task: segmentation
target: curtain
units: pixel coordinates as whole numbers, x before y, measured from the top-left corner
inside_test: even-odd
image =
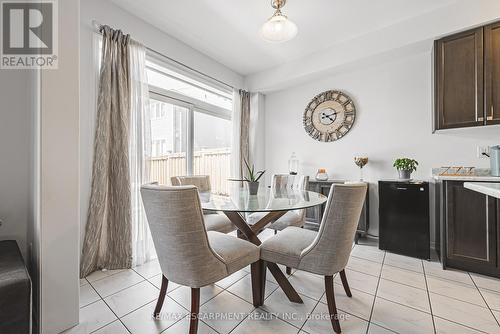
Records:
[[[156,256],[140,193],[140,188],[142,184],[149,182],[150,168],[149,161],[151,157],[151,130],[149,100],[149,92],[146,71],[146,48],[141,44],[132,40],[130,44],[131,107],[130,128],[130,164],[131,198],[132,250],[132,266],[140,265],[156,257]]]
[[[250,97],[250,93],[241,89],[239,92],[240,108],[240,130],[239,151],[240,155],[239,168],[239,176],[242,177],[245,175],[246,168],[245,163],[245,159],[251,166],[252,162],[250,160]]]
[[[105,25],[101,30],[103,35],[101,65],[98,96],[97,117],[95,136],[90,200],[79,275],[83,277],[100,268],[115,269],[131,267],[132,259],[131,202],[129,156],[130,93],[130,74],[129,70],[130,60],[129,47],[130,37]]]

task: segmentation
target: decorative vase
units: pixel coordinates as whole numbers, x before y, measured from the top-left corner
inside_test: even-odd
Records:
[[[360,181],[363,181],[363,168],[368,162],[368,158],[366,157],[355,157],[354,159],[355,163],[360,169]]]
[[[298,173],[299,161],[296,156],[295,152],[293,152],[288,162],[289,164],[289,171],[290,175],[297,175]]]
[[[320,168],[315,176],[316,180],[321,181],[327,181],[328,179],[328,174],[325,168]]]
[[[398,169],[399,177],[399,179],[403,180],[407,180],[411,179],[411,173],[413,173],[409,170]]]
[[[249,194],[252,195],[257,195],[259,186],[259,182],[248,182],[248,186]]]

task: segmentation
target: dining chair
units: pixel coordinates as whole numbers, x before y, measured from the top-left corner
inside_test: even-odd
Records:
[[[334,293],[333,276],[339,273],[345,291],[348,297],[352,297],[345,272],[345,268],[348,262],[354,237],[366,194],[367,185],[362,183],[354,184],[336,184],[332,185],[322,221],[318,232],[296,227],[288,227],[276,235],[264,241],[261,247],[261,259],[316,274],[324,276],[327,302],[333,328],[336,333],[341,332],[335,301]]]
[[[159,297],[154,312],[154,317],[158,319],[165,297],[169,281],[191,288],[191,299],[190,334],[197,334],[198,316],[200,304],[200,288],[214,283],[251,264],[252,289],[255,304],[262,303],[264,291],[259,288],[266,285],[262,282],[263,261],[259,259],[260,252],[259,247],[247,241],[219,232],[206,230],[199,197],[196,186],[181,186],[173,187],[149,184],[141,186],[141,193],[145,210],[162,273],[162,282]]]
[[[237,229],[235,225],[223,214],[218,213],[214,211],[208,211],[204,210],[204,219],[207,231],[215,231],[223,233],[231,233]],[[211,190],[210,177],[207,175],[195,175],[193,176],[177,176],[171,177],[171,184],[174,186],[179,186],[192,185],[196,186],[199,192],[210,192]]]
[[[307,190],[309,182],[309,176],[282,174],[273,174],[271,188],[273,190]],[[290,226],[303,227],[305,223],[305,218],[306,210],[302,209],[288,212],[267,227],[268,228],[275,230],[275,233],[284,229]],[[248,216],[248,220],[249,224],[253,224],[257,222],[267,214],[264,212],[257,212]]]

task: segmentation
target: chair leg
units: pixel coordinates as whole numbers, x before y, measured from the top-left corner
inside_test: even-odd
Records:
[[[339,323],[337,310],[335,302],[333,276],[325,276],[325,287],[328,307],[330,315],[332,325],[333,329],[337,334],[341,332],[340,323]]]
[[[154,312],[154,317],[157,318],[159,317],[160,312],[163,305],[168,286],[168,280],[163,274],[162,276],[162,280],[160,292]]]
[[[197,334],[198,328],[198,322],[200,303],[200,288],[191,288],[191,308],[190,321],[189,334]]]
[[[252,287],[253,303],[254,307],[258,307],[263,305],[264,301],[265,294],[266,272],[266,263],[262,260],[257,261],[251,264],[251,273]]]
[[[278,234],[277,233],[277,230],[274,230],[274,235]]]
[[[291,275],[292,273],[292,268],[290,267],[286,267],[286,271],[287,275]]]
[[[350,290],[346,276],[345,270],[342,270],[339,272],[340,276],[345,292],[348,297],[352,297],[352,294]]]

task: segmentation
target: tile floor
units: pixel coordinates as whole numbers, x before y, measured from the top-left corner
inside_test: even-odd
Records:
[[[500,280],[465,272],[451,270],[443,271],[439,263],[423,261],[378,250],[372,242],[354,246],[346,272],[353,296],[349,298],[345,295],[339,278],[335,277],[335,292],[343,333],[454,333],[500,333]],[[255,309],[251,303],[251,287],[249,269],[244,269],[217,283],[201,289],[201,311],[204,315],[199,327],[199,334],[254,333],[285,334],[289,333],[314,334],[333,333],[329,320],[325,318],[328,314],[322,277],[296,270],[288,279],[305,300],[302,305],[290,303],[269,274],[267,276],[265,306]],[[66,332],[110,334],[188,333],[188,321],[186,317],[190,306],[190,289],[170,283],[161,321],[151,318],[162,278],[157,260],[130,270],[96,272],[81,281],[80,324]],[[230,315],[225,320],[216,317],[222,314]],[[269,237],[273,234],[265,231],[262,239]]]

